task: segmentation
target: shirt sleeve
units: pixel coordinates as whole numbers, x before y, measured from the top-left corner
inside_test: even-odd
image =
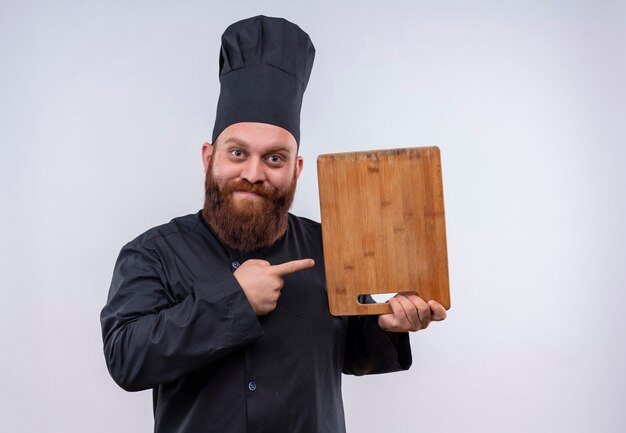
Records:
[[[378,324],[378,316],[374,315],[367,316],[353,316],[349,317],[346,347],[346,355],[344,360],[343,372],[347,374],[360,375],[386,373],[405,370],[409,369],[412,364],[412,357],[408,332],[398,333],[384,331]],[[374,303],[373,299],[368,296],[364,303]]]
[[[111,376],[125,390],[134,391],[152,388],[160,384],[168,383],[242,347],[261,336],[263,332],[258,320],[237,281],[230,272],[215,276],[215,280],[197,281],[183,299],[176,298],[168,288],[168,284],[162,264],[152,252],[140,245],[129,244],[123,248],[116,263],[107,304],[101,312],[101,320],[105,358]]]

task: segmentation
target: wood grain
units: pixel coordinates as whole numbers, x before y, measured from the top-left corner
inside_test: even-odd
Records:
[[[360,294],[392,293],[415,290],[424,300],[434,299],[449,310],[450,302],[444,204],[440,152],[438,147],[422,147],[319,155],[317,162],[326,278],[331,315],[385,314],[392,311],[388,304],[360,304],[357,299]]]

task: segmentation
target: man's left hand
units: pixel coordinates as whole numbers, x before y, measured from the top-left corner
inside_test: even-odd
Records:
[[[412,292],[399,293],[389,300],[393,313],[380,315],[378,319],[379,326],[385,331],[400,332],[416,331],[427,328],[431,321],[440,321],[445,319],[447,314],[443,306],[437,302],[432,300],[427,302]]]

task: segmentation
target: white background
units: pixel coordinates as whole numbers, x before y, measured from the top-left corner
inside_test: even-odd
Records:
[[[0,11],[0,180],[1,196],[0,432],[151,432],[151,393],[125,393],[110,380],[102,357],[99,312],[105,302],[114,261],[122,245],[150,227],[201,208],[203,197],[200,146],[212,131],[218,92],[218,53],[221,33],[231,22],[261,13],[288,18],[310,33],[318,53],[303,108],[301,153],[306,160],[293,213],[319,219],[315,158],[320,153],[398,147],[438,145],[442,150],[452,302],[448,320],[412,336],[414,366],[408,373],[344,379],[344,399],[350,432],[626,432],[625,255],[626,9],[624,1],[360,1],[106,2],[2,0]]]

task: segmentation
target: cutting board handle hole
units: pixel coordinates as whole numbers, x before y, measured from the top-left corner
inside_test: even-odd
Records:
[[[386,303],[390,298],[394,297],[397,293],[393,292],[391,293],[382,293],[370,294],[370,296],[374,299],[375,303],[382,304]],[[357,297],[357,302],[362,305],[365,305],[365,303],[360,301],[365,300],[366,295],[362,294]]]

